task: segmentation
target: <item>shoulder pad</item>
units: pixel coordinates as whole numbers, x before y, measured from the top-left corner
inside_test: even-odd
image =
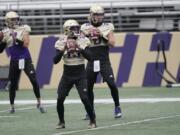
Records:
[[[83,23],[85,24],[81,25],[81,30],[86,36],[89,32],[89,29],[92,27],[90,23]]]
[[[28,25],[22,25],[21,24],[20,29],[22,29],[26,32],[29,32],[30,34],[31,30],[31,27]]]
[[[4,33],[10,32],[9,31],[10,29],[9,28],[5,28],[1,31]]]
[[[89,23],[85,23],[81,25],[81,29],[86,28],[92,25]]]
[[[112,23],[108,23],[108,26],[111,31],[114,31],[114,25]]]
[[[30,32],[31,32],[31,27],[28,25],[24,25],[24,27],[25,31]]]
[[[107,39],[108,34],[113,31],[114,31],[114,25],[111,23],[104,23],[99,27],[98,27],[102,34],[105,39]]]
[[[111,23],[104,23],[101,25],[110,31],[114,31],[114,25]]]
[[[79,36],[77,42],[80,48],[83,49],[85,49],[88,45],[89,47],[91,43],[89,39],[90,38],[88,38],[84,36],[80,36],[80,38]]]

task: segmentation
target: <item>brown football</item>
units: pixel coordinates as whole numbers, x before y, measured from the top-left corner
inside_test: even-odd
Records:
[[[2,31],[0,31],[0,41],[2,41],[4,37],[4,35]]]

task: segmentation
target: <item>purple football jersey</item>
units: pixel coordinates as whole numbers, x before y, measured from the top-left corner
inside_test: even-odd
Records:
[[[16,60],[22,59],[26,59],[31,58],[30,53],[28,49],[28,48],[17,45],[14,45],[10,47],[9,46],[8,50],[11,57],[11,59]]]

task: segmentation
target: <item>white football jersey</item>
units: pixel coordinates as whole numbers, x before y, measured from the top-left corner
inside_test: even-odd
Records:
[[[62,51],[64,51],[63,60],[64,60],[64,64],[67,65],[80,65],[85,63],[84,57],[77,51],[76,50],[73,54],[69,55],[66,49],[67,40],[67,36],[65,35],[60,35],[59,39],[60,40],[56,41],[55,46],[56,49]],[[86,37],[84,35],[80,35],[76,40],[77,44],[81,49],[85,49],[86,47],[90,45],[90,40]]]
[[[2,31],[4,35],[3,42],[6,42],[8,47],[12,46],[13,44],[13,39],[12,35],[15,35],[16,39],[23,40],[23,35],[25,32],[29,32],[27,33],[31,32],[31,27],[27,25],[21,25],[19,26],[15,29],[6,28],[2,30]]]
[[[114,31],[114,25],[111,23],[102,23],[102,25],[98,27],[95,27],[89,23],[86,23],[81,26],[81,30],[85,35],[89,35],[91,33],[89,33],[91,29],[96,28],[101,32],[99,33],[102,33],[103,38],[107,39],[108,41],[108,34],[112,31]],[[102,46],[107,45],[103,42],[104,41],[100,42],[95,45],[96,44],[92,42],[92,43],[91,47],[100,46]]]

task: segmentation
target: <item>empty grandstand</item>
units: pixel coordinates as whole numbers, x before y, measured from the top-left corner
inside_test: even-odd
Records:
[[[57,34],[62,31],[62,25],[66,19],[72,18],[78,20],[81,24],[87,21],[87,18],[89,14],[89,8],[92,4],[97,3],[101,4],[105,8],[106,16],[105,20],[109,21],[114,23],[116,32],[135,32],[152,31],[156,32],[157,31],[178,31],[180,28],[180,0],[107,0],[90,0],[92,1],[86,0],[81,0],[81,2],[74,0],[68,0],[70,1],[64,0],[59,1],[57,0],[50,0],[52,1],[46,0],[0,0],[0,28],[4,27],[3,17],[6,11],[12,10],[16,11],[21,15],[21,19],[23,23],[29,24],[32,28],[32,34]]]

